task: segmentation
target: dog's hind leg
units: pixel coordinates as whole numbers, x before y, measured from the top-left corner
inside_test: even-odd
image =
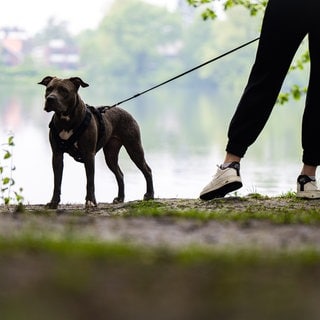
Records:
[[[144,176],[146,181],[146,192],[144,195],[144,200],[150,200],[154,199],[154,191],[153,184],[152,171],[150,167],[148,165],[145,159],[143,148],[140,140],[134,140],[136,141],[131,141],[131,143],[127,143],[124,145],[130,157],[137,167],[140,169]]]
[[[112,137],[103,149],[104,154],[106,163],[109,168],[114,174],[115,175],[118,186],[118,195],[115,199],[114,197],[113,203],[119,203],[124,202],[125,195],[124,190],[124,183],[123,174],[118,164],[118,160],[119,152],[122,146],[122,144],[120,140]]]

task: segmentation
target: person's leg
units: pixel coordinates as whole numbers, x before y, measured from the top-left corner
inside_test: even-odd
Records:
[[[302,139],[303,157],[302,159],[304,164],[312,166],[316,166],[320,165],[320,147],[318,143],[320,111],[320,88],[319,90],[320,81],[320,20],[317,27],[317,28],[311,31],[309,35],[310,68],[310,75],[305,107],[302,124]]]
[[[320,198],[320,192],[317,187],[316,178],[316,171],[317,167],[320,163],[320,149],[317,138],[319,133],[318,126],[320,115],[320,106],[319,108],[320,96],[319,84],[320,80],[320,45],[319,41],[320,37],[320,22],[317,13],[320,8],[320,4],[317,2],[318,10],[313,9],[308,13],[309,29],[309,42],[310,64],[310,75],[305,107],[302,124],[302,132],[303,164],[300,175],[297,180],[297,196],[305,198]]]
[[[279,93],[283,82],[293,58],[301,42],[307,33],[303,13],[303,7],[306,5],[300,0],[270,0],[265,13],[255,62],[252,68],[248,82],[229,127],[228,136],[229,140],[226,149],[227,152],[238,156],[243,157],[247,149],[256,139],[266,124]]]
[[[316,172],[317,166],[312,166],[304,164],[303,164],[300,175],[305,175],[309,176],[314,177],[316,176]]]
[[[212,181],[204,187],[200,194],[200,198],[206,200],[212,199],[218,197],[222,197],[226,194],[235,190],[242,186],[240,175],[240,160],[244,155],[247,149],[256,139],[263,128],[272,110],[291,62],[296,51],[307,32],[304,24],[303,3],[299,0],[270,0],[265,13],[255,62],[252,69],[248,82],[236,111],[230,123],[228,134],[229,140],[226,149],[226,154],[224,162],[218,169]]]
[[[241,157],[238,156],[228,152],[226,152],[225,158],[223,163],[225,164],[228,163],[236,162],[240,162],[241,158]]]

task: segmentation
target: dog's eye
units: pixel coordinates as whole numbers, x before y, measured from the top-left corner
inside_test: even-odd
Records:
[[[50,86],[49,85],[46,89],[46,94],[50,94],[52,92],[53,88]]]
[[[62,87],[59,88],[59,93],[64,96],[67,96],[68,94],[68,90],[66,88]]]

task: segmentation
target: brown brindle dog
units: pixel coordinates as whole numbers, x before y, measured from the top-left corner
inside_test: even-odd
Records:
[[[104,153],[106,164],[115,175],[118,186],[118,196],[114,199],[114,203],[123,202],[125,197],[123,175],[118,164],[119,149],[124,146],[130,157],[143,174],[146,180],[146,192],[144,196],[144,200],[154,199],[154,194],[151,170],[145,160],[141,139],[139,127],[134,118],[126,111],[118,107],[104,107],[96,108],[88,106],[83,102],[78,93],[78,88],[90,86],[77,76],[67,79],[61,79],[47,75],[39,84],[46,86],[44,111],[54,112],[50,125],[49,138],[52,150],[52,164],[54,175],[54,187],[52,200],[46,205],[50,208],[57,208],[60,200],[63,166],[63,154],[66,152],[76,160],[84,163],[87,178],[86,207],[96,206],[94,181],[95,165],[95,155],[102,148]]]

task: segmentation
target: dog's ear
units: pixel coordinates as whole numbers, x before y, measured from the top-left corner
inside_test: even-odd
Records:
[[[45,86],[47,86],[52,79],[56,77],[48,76],[47,76],[44,78],[39,82],[37,83]]]
[[[80,85],[82,87],[87,87],[90,85],[86,83],[79,77],[72,77],[68,79],[74,84],[77,89],[79,89]]]

